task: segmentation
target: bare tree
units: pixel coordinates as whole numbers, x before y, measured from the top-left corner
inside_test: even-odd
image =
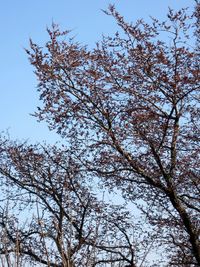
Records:
[[[33,146],[26,143],[12,143],[4,139],[1,148],[1,165],[0,170],[2,178],[1,186],[2,190],[1,208],[0,215],[1,241],[0,254],[4,256],[4,266],[14,266],[21,267],[27,264],[37,266],[41,265],[59,267],[69,267],[82,266],[86,267],[105,266],[122,266],[126,263],[131,266],[136,266],[136,259],[141,262],[141,259],[135,255],[134,241],[132,237],[133,225],[130,220],[130,214],[121,205],[116,205],[106,204],[100,192],[96,196],[94,191],[97,186],[85,172],[81,170],[81,166],[73,159],[71,151],[62,148],[37,145]]]

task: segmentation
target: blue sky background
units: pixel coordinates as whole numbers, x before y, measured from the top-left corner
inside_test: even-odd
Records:
[[[47,41],[46,27],[51,25],[52,21],[59,24],[62,29],[72,29],[77,41],[84,44],[93,45],[96,41],[100,40],[102,34],[112,34],[117,30],[117,26],[111,17],[109,17],[102,13],[101,9],[106,9],[109,3],[114,3],[119,12],[129,21],[134,21],[139,18],[148,19],[149,15],[155,16],[160,19],[165,19],[165,15],[169,6],[175,9],[188,6],[192,8],[194,4],[193,0],[118,0],[113,1],[103,0],[36,0],[32,1],[24,0],[2,0],[0,6],[0,75],[0,131],[8,130],[12,138],[23,139],[28,139],[32,142],[38,142],[44,140],[48,142],[53,142],[58,139],[57,135],[49,131],[44,123],[39,123],[29,114],[34,112],[35,107],[39,105],[36,89],[37,82],[33,73],[33,69],[28,62],[27,57],[23,48],[27,48],[30,36],[36,42],[42,45]]]

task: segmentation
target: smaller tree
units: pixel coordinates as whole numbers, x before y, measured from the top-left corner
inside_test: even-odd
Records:
[[[0,170],[1,176],[2,202],[0,214],[1,240],[0,254],[4,256],[4,266],[12,266],[11,262],[15,261],[16,266],[24,266],[22,263],[36,266],[41,265],[57,267],[69,267],[82,266],[86,267],[105,266],[128,266],[135,267],[138,262],[145,261],[146,255],[146,250],[144,254],[136,252],[135,243],[137,241],[133,239],[133,231],[138,235],[139,228],[130,223],[130,213],[119,205],[117,206],[105,203],[100,192],[95,196],[94,191],[96,187],[88,173],[86,173],[72,156],[72,152],[65,149],[54,146],[45,146],[11,143],[4,140],[1,146],[1,163]]]

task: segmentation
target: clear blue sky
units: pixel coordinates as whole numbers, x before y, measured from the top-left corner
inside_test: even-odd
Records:
[[[72,29],[77,40],[84,44],[93,44],[101,38],[101,34],[111,34],[115,32],[117,28],[112,18],[102,13],[101,9],[106,9],[109,3],[114,3],[119,11],[129,21],[134,21],[139,18],[148,19],[150,14],[163,20],[169,6],[175,9],[188,6],[191,7],[195,4],[193,0],[117,0],[113,1],[103,0],[36,0],[32,1],[26,0],[2,0],[0,8],[0,71],[0,131],[9,130],[11,137],[21,139],[28,139],[33,142],[37,141],[46,140],[53,143],[56,139],[56,135],[49,132],[44,124],[38,123],[29,114],[34,112],[35,108],[38,104],[38,99],[36,89],[36,80],[23,48],[28,46],[28,41],[30,37],[36,42],[42,44],[47,40],[46,27],[51,25],[52,21],[59,24],[62,29]]]

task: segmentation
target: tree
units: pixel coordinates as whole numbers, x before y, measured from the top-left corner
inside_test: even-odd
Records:
[[[111,190],[121,192],[123,197],[135,205],[145,215],[144,226],[148,225],[154,230],[149,232],[150,239],[156,238],[156,243],[163,249],[165,257],[165,266],[200,266],[200,242],[199,238],[200,228],[199,222],[200,204],[199,170],[200,166],[199,149],[200,117],[200,82],[199,47],[199,17],[200,3],[196,0],[196,7],[191,16],[186,8],[174,13],[170,8],[165,22],[161,22],[152,17],[152,24],[146,23],[142,20],[138,20],[135,24],[127,23],[111,4],[105,13],[114,17],[121,30],[112,37],[103,37],[93,50],[74,42],[73,38],[66,39],[70,32],[61,32],[55,24],[48,32],[50,39],[43,48],[31,41],[31,50],[27,50],[31,63],[35,68],[35,72],[39,81],[38,89],[42,103],[35,115],[40,121],[45,120],[48,124],[50,129],[56,130],[67,142],[71,153],[85,175],[96,179],[100,179],[102,184]],[[19,178],[11,179],[8,172],[1,168],[1,173],[18,186]],[[17,159],[17,164],[21,165],[21,160]],[[12,161],[8,166],[14,166]],[[38,169],[43,168],[43,162]],[[143,266],[141,261],[139,266]]]
[[[90,267],[99,266],[124,266],[125,262],[129,266],[135,266],[136,258],[134,245],[134,241],[132,237],[133,225],[129,219],[130,215],[122,206],[107,204],[99,197],[95,196],[94,189],[90,184],[91,179],[81,171],[81,167],[70,155],[72,151],[64,150],[54,146],[29,145],[26,143],[12,143],[4,139],[1,148],[1,166],[0,171],[3,176],[3,180],[0,185],[4,190],[4,201],[7,200],[5,207],[1,205],[0,220],[1,233],[0,237],[1,241],[0,254],[3,255],[2,260],[2,266],[23,266],[28,263],[28,266],[36,266],[42,266],[65,267],[86,266]],[[136,260],[144,260],[145,254],[141,258]]]

